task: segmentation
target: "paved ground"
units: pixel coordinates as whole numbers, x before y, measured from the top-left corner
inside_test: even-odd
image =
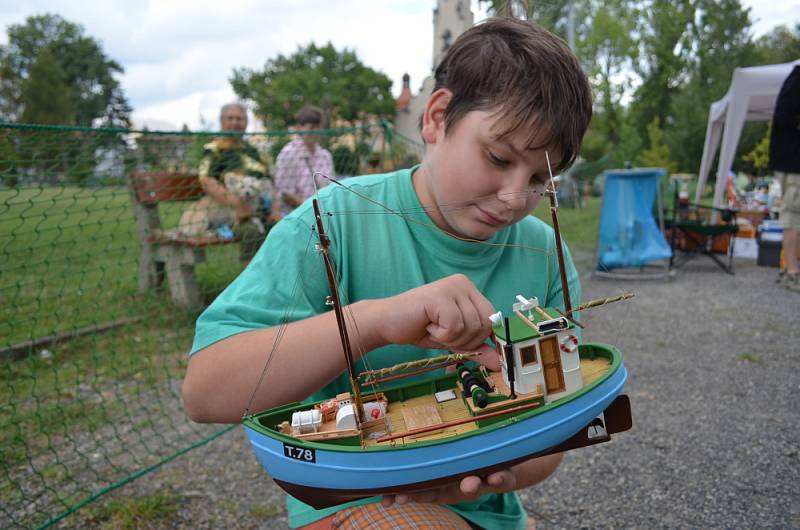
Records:
[[[540,529],[580,528],[800,528],[800,443],[800,420],[798,362],[800,354],[800,294],[784,290],[774,284],[775,271],[740,261],[735,277],[724,274],[710,262],[698,258],[683,267],[670,283],[584,281],[587,297],[606,295],[607,289],[630,289],[637,297],[628,304],[584,316],[591,329],[586,338],[618,344],[630,373],[627,391],[632,400],[634,429],[605,445],[571,452],[550,482],[524,493],[526,507],[538,517]]]
[[[800,294],[786,291],[774,285],[775,269],[759,268],[747,261],[738,261],[736,276],[725,275],[709,261],[698,258],[681,269],[672,281],[628,282],[584,279],[584,299],[632,291],[635,299],[584,314],[585,339],[616,344],[623,353],[630,375],[627,391],[632,400],[634,429],[607,444],[569,452],[558,472],[544,484],[522,492],[523,502],[542,530],[568,528],[800,528],[800,405],[800,377],[796,374],[800,352]],[[239,428],[203,448],[198,449],[133,483],[111,497],[116,499],[163,493],[179,495],[181,507],[176,515],[149,526],[160,528],[284,528],[286,524],[281,491],[264,475]],[[92,526],[91,522],[76,516],[64,526]]]

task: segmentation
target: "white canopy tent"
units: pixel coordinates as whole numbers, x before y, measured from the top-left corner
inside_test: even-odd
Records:
[[[710,108],[704,147],[698,178],[698,185],[695,200],[699,202],[712,162],[722,139],[714,197],[714,206],[723,206],[723,196],[728,172],[732,165],[745,120],[756,121],[767,121],[772,119],[774,107],[778,94],[784,81],[795,66],[800,65],[800,58],[794,62],[761,66],[738,68],[734,70],[731,85],[723,98],[713,103]]]

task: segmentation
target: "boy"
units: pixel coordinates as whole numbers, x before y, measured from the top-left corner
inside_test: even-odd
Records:
[[[323,115],[321,109],[306,104],[295,116],[296,125],[295,130],[306,134],[300,134],[281,150],[276,160],[275,190],[280,210],[278,219],[287,215],[315,192],[313,173],[318,172],[332,178],[335,177],[333,160],[331,153],[318,144],[318,135],[309,133],[319,130],[323,123]],[[324,179],[316,184],[318,188],[326,185],[330,182]]]
[[[354,352],[366,352],[371,369],[438,354],[443,350],[483,352],[488,367],[497,369],[497,356],[486,342],[491,332],[488,316],[497,308],[507,313],[516,294],[538,297],[543,305],[564,307],[551,228],[529,215],[540,200],[548,182],[547,153],[555,174],[573,163],[591,116],[591,92],[578,61],[563,41],[536,25],[516,20],[490,19],[460,35],[436,70],[436,85],[422,116],[421,133],[427,147],[421,166],[384,175],[371,175],[348,181],[349,189],[333,184],[318,193],[332,247],[343,303],[349,319]],[[239,422],[256,387],[250,409],[255,411],[302,399],[320,399],[348,389],[335,317],[324,303],[329,291],[320,257],[313,250],[311,206],[308,201],[278,224],[250,266],[200,317],[183,390],[187,413],[196,421]],[[527,519],[515,490],[535,484],[553,472],[560,461],[559,454],[528,461],[482,478],[475,476],[415,495],[398,495],[317,511],[289,497],[289,523],[293,528],[368,527],[379,520],[389,527],[406,526],[413,520],[419,527],[524,529]],[[577,273],[567,252],[567,272],[572,301],[581,299]],[[283,334],[262,386],[257,382],[279,330]],[[393,211],[385,215],[336,215],[354,212],[388,213],[375,202]],[[291,306],[290,324],[283,329],[279,325]]]

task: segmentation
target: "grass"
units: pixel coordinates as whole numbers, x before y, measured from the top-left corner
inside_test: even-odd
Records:
[[[737,361],[757,364],[763,364],[764,362],[763,358],[753,353],[746,352],[738,355],[737,357]]]
[[[559,226],[563,238],[571,248],[586,252],[594,251],[597,238],[600,210],[602,202],[602,197],[587,197],[584,208],[558,208],[558,215]],[[551,225],[552,220],[548,201],[542,201],[533,214]]]
[[[101,335],[83,337],[52,348],[52,357],[42,360],[37,354],[18,361],[2,363],[3,383],[0,387],[0,402],[10,404],[0,408],[0,460],[12,464],[47,451],[49,446],[70,433],[94,432],[114,420],[124,416],[131,403],[135,403],[142,387],[152,388],[180,378],[185,370],[185,352],[191,339],[192,317],[186,316],[181,319],[142,322]]]
[[[0,281],[0,314],[0,345],[16,343],[97,323],[99,313],[105,321],[145,313],[152,300],[137,294],[137,274],[139,245],[127,190],[123,188],[87,189],[60,187],[0,191],[0,259],[4,264]],[[199,280],[209,292],[223,287],[238,271],[236,262],[228,259],[237,251],[232,248],[213,249],[208,265],[198,269]],[[162,208],[162,223],[173,227],[184,205],[177,203]]]
[[[100,334],[87,335],[37,348],[19,360],[0,359],[0,471],[6,478],[0,482],[0,495],[10,512],[21,511],[31,501],[13,481],[28,477],[44,483],[62,499],[81,498],[88,492],[75,493],[77,475],[88,473],[101,483],[107,479],[92,467],[98,459],[116,472],[182,448],[165,443],[158,430],[180,406],[178,395],[167,385],[181,379],[194,330],[195,313],[173,307],[166,292],[138,292],[138,267],[139,245],[126,187],[95,189],[55,187],[0,191],[0,347],[133,316],[139,320]],[[96,525],[102,528],[135,528],[170,524],[181,498],[170,494],[158,494],[142,498],[115,500],[94,513]],[[600,199],[591,198],[584,209],[559,209],[561,231],[574,253],[589,252],[594,248]],[[197,268],[198,280],[210,299],[239,273],[238,247],[230,245],[208,249],[208,262]],[[163,226],[174,226],[185,204],[177,203],[161,208]],[[152,452],[121,465],[117,459],[132,443]],[[250,509],[251,518],[274,517],[281,508],[257,505]],[[40,517],[60,512],[64,505],[40,506]],[[550,223],[550,212],[544,204],[534,213]],[[101,434],[107,437],[91,443],[86,441]]]
[[[85,189],[70,187],[36,188],[0,191],[0,348],[124,318],[138,319],[104,333],[97,333],[37,347],[20,359],[0,358],[0,475],[0,498],[9,514],[23,514],[36,502],[36,514],[25,515],[27,523],[37,527],[44,519],[61,512],[74,496],[78,500],[89,494],[87,479],[97,487],[153,463],[198,440],[197,436],[177,436],[172,419],[180,416],[180,396],[172,389],[182,376],[197,314],[174,307],[165,291],[138,292],[139,245],[126,187]],[[239,271],[237,248],[230,246],[209,251],[209,260],[197,270],[202,289],[210,296],[222,289]],[[116,515],[103,523],[107,527],[142,527],[136,523],[169,509],[168,499],[153,499],[118,507],[123,519]],[[174,225],[185,204],[174,204],[161,210],[165,226]],[[42,489],[51,493],[36,499]]]
[[[70,187],[56,187],[0,191],[0,259],[5,265],[0,276],[0,317],[0,347],[116,319],[147,314],[154,305],[164,302],[137,292],[137,274],[139,246],[126,188],[85,189]],[[587,252],[593,251],[596,238],[600,198],[590,198],[583,209],[559,209],[559,217],[562,234],[572,249]],[[198,268],[198,278],[206,292],[218,292],[238,273],[235,245],[210,249],[209,263]],[[185,205],[176,203],[164,205],[161,213],[163,226],[173,226]],[[550,223],[550,212],[544,200],[534,214]]]
[[[100,529],[129,530],[134,530],[156,526],[166,528],[172,526],[171,522],[175,520],[183,500],[180,495],[169,493],[154,493],[149,495],[135,498],[123,499],[116,499],[92,509],[89,519],[93,526]]]
[[[252,518],[259,519],[263,519],[272,518],[282,513],[283,509],[279,506],[273,505],[260,504],[256,504],[251,506],[247,514]]]

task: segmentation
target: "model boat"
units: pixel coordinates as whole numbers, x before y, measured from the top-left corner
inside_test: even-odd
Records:
[[[471,361],[468,354],[449,354],[359,374],[355,373],[352,354],[318,203],[313,201],[321,252],[325,263],[352,389],[334,398],[313,403],[292,403],[243,417],[244,428],[262,465],[281,488],[300,500],[318,509],[372,496],[417,491],[470,475],[484,475],[530,458],[607,441],[611,434],[631,428],[629,398],[620,394],[628,376],[619,351],[611,345],[579,342],[574,312],[628,297],[593,301],[571,310],[556,214],[555,193],[549,193],[566,309],[540,307],[537,299],[518,295],[511,315],[492,314],[492,339],[501,360],[501,371],[491,372]],[[423,382],[397,385],[402,377],[449,366],[447,372]]]

